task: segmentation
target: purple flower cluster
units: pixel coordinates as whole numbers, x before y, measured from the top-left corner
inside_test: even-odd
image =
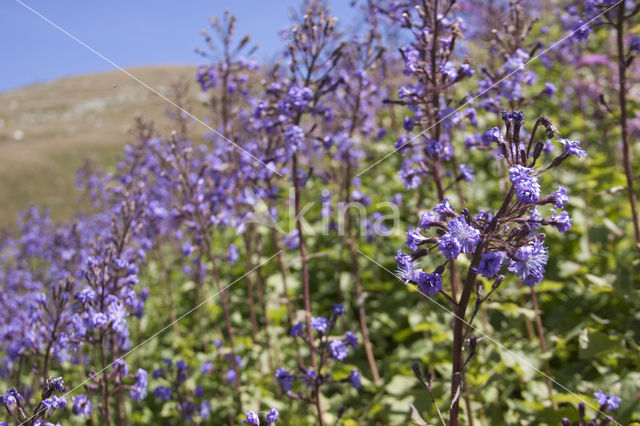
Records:
[[[274,375],[277,381],[290,398],[306,400],[301,392],[294,393],[293,388],[298,379],[307,388],[317,395],[322,386],[331,381],[331,375],[323,370],[327,366],[329,357],[340,362],[345,361],[349,354],[350,348],[355,350],[358,346],[358,340],[354,333],[348,331],[340,338],[332,337],[331,333],[335,328],[337,318],[347,314],[342,304],[337,303],[332,305],[332,311],[328,318],[322,317],[314,317],[311,322],[311,326],[318,334],[319,342],[311,347],[320,358],[318,369],[310,368],[305,368],[301,365],[298,366],[299,376],[281,366]],[[361,385],[360,374],[358,370],[352,370],[348,378],[341,381],[351,383],[355,389],[359,389]],[[300,322],[291,327],[290,336],[305,339],[308,338],[303,332],[305,326]]]
[[[506,262],[508,270],[522,279],[525,284],[532,286],[540,282],[544,277],[548,256],[547,248],[543,245],[544,235],[534,233],[542,225],[553,225],[561,232],[567,232],[571,226],[571,219],[566,211],[552,213],[549,218],[543,219],[538,212],[536,205],[553,204],[556,209],[562,209],[568,200],[566,189],[561,187],[551,195],[542,198],[537,176],[552,167],[557,166],[571,155],[581,156],[585,154],[576,141],[559,140],[566,146],[565,151],[553,161],[547,169],[537,172],[532,168],[542,149],[542,143],[538,142],[533,148],[530,141],[528,153],[519,141],[519,130],[523,120],[522,113],[503,113],[507,130],[506,140],[497,129],[491,131],[490,140],[498,144],[502,157],[509,165],[509,176],[512,188],[500,210],[492,214],[484,212],[472,217],[466,209],[459,213],[454,210],[447,200],[435,206],[433,211],[424,212],[420,220],[420,227],[407,232],[407,247],[414,253],[410,255],[397,252],[398,274],[403,281],[415,284],[424,295],[431,296],[443,290],[441,273],[448,262],[455,261],[462,252],[474,257],[472,269],[487,278],[497,277]],[[447,260],[432,273],[426,273],[417,267],[416,260],[431,253],[436,246]],[[535,123],[546,127],[548,132],[556,130],[547,118],[543,117]],[[437,237],[423,236],[422,231],[437,229]],[[515,151],[514,145],[522,147]],[[515,202],[511,199],[515,194]]]
[[[279,412],[275,408],[271,408],[268,412],[260,412],[265,415],[265,425],[273,424],[277,424],[278,420]],[[254,411],[250,411],[245,413],[246,418],[240,422],[251,425],[260,425],[260,420],[259,413]]]
[[[156,386],[153,392],[155,398],[163,402],[171,402],[170,406],[174,408],[183,421],[205,421],[209,419],[211,415],[211,400],[207,397],[208,393],[201,385],[196,385],[189,390],[187,382],[190,371],[189,367],[185,361],[179,360],[174,363],[170,360],[164,359],[164,368],[159,368],[153,371],[152,376],[154,380],[159,381],[165,384]],[[205,362],[200,370],[201,375],[213,374],[215,365],[211,362]]]

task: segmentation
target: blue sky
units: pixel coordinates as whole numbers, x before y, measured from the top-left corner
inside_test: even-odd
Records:
[[[122,67],[156,64],[180,64],[199,63],[199,58],[194,52],[194,47],[204,47],[200,30],[208,27],[208,17],[221,16],[227,8],[238,17],[237,35],[248,34],[260,48],[256,56],[265,59],[272,58],[281,47],[278,32],[288,24],[290,8],[301,3],[295,0],[190,0],[179,1],[159,0],[112,0],[107,2],[68,0],[19,0],[27,5]],[[15,0],[3,0],[0,4],[0,92],[34,83],[52,80],[63,76],[112,70],[112,66],[31,12]],[[354,14],[349,5],[349,0],[330,0],[330,5],[333,13],[345,26]]]

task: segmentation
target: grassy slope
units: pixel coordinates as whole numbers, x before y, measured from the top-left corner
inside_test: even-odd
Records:
[[[159,131],[166,131],[166,119],[160,120],[171,105],[120,71],[104,73],[69,77],[46,83],[34,85],[0,94],[0,207],[0,226],[12,223],[18,212],[31,204],[48,207],[55,219],[63,219],[70,216],[76,207],[75,171],[88,157],[105,166],[114,166],[124,145],[131,141],[128,131],[136,114],[154,120]],[[130,69],[131,73],[166,96],[171,97],[171,84],[181,78],[193,81],[196,68],[189,66],[153,66]],[[195,98],[197,91],[194,82],[190,88],[191,99],[188,108],[199,118],[203,118],[204,108]],[[23,132],[22,139],[16,140],[16,132]]]

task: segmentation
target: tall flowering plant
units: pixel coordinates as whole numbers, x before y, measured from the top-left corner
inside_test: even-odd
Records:
[[[338,319],[346,313],[342,304],[333,304],[331,314],[327,317],[313,317],[311,321],[313,340],[308,341],[308,335],[305,331],[305,323],[299,322],[290,329],[290,337],[304,339],[315,353],[318,364],[309,368],[299,364],[297,368],[298,375],[280,366],[276,372],[276,379],[289,398],[301,401],[307,404],[315,406],[320,426],[325,424],[325,417],[322,399],[322,390],[332,384],[336,384],[340,382],[350,383],[355,389],[359,389],[361,385],[360,371],[356,369],[351,370],[348,376],[338,381],[333,380],[332,375],[327,372],[331,362],[344,362],[348,356],[351,348],[358,348],[358,340],[354,333],[348,331],[342,336],[330,336],[336,327]],[[299,382],[304,386],[297,386],[294,391],[295,382]],[[343,408],[337,417],[340,418],[344,412]]]
[[[533,286],[543,279],[548,259],[548,251],[544,244],[545,234],[539,231],[544,226],[552,226],[562,233],[571,229],[571,220],[567,212],[562,210],[569,197],[563,187],[547,195],[543,195],[539,180],[542,175],[559,166],[571,156],[581,157],[586,155],[579,142],[563,139],[556,140],[564,146],[563,152],[546,165],[537,165],[545,143],[536,139],[538,129],[542,129],[544,138],[553,137],[557,131],[549,118],[542,116],[536,120],[529,140],[521,140],[521,129],[525,120],[522,112],[502,112],[505,132],[496,129],[494,147],[498,161],[504,162],[508,169],[510,185],[498,210],[480,210],[473,216],[467,208],[457,209],[446,199],[421,215],[419,225],[407,233],[406,243],[411,253],[398,252],[396,259],[399,267],[398,273],[405,282],[415,285],[422,294],[429,297],[441,295],[451,304],[454,315],[450,409],[450,425],[459,425],[459,402],[464,386],[465,367],[475,353],[477,339],[473,335],[473,321],[481,306],[498,288],[505,278],[504,273],[510,272],[522,279],[526,285]],[[467,255],[470,259],[459,297],[452,293],[452,287],[444,286],[443,277],[446,265],[462,256]],[[417,260],[426,256],[433,257],[440,253],[441,263],[430,273],[419,268]],[[550,214],[545,218],[538,210],[539,206],[553,206]],[[479,277],[493,280],[493,284],[486,290]],[[470,317],[466,314],[473,296],[475,300]]]

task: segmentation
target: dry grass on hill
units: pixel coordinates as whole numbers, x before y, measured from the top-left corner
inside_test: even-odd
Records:
[[[170,104],[120,71],[68,77],[51,82],[34,85],[0,94],[0,222],[3,226],[12,223],[18,212],[33,204],[49,208],[54,219],[68,218],[77,207],[77,193],[75,187],[75,172],[87,157],[109,168],[114,165],[124,145],[132,141],[128,132],[137,114],[154,121],[159,131],[168,131],[165,115]],[[192,66],[154,66],[130,69],[131,73],[166,96],[171,97],[171,85],[182,78],[190,83],[188,110],[203,120],[206,113],[201,99],[197,98],[199,91],[194,80],[196,69]]]

